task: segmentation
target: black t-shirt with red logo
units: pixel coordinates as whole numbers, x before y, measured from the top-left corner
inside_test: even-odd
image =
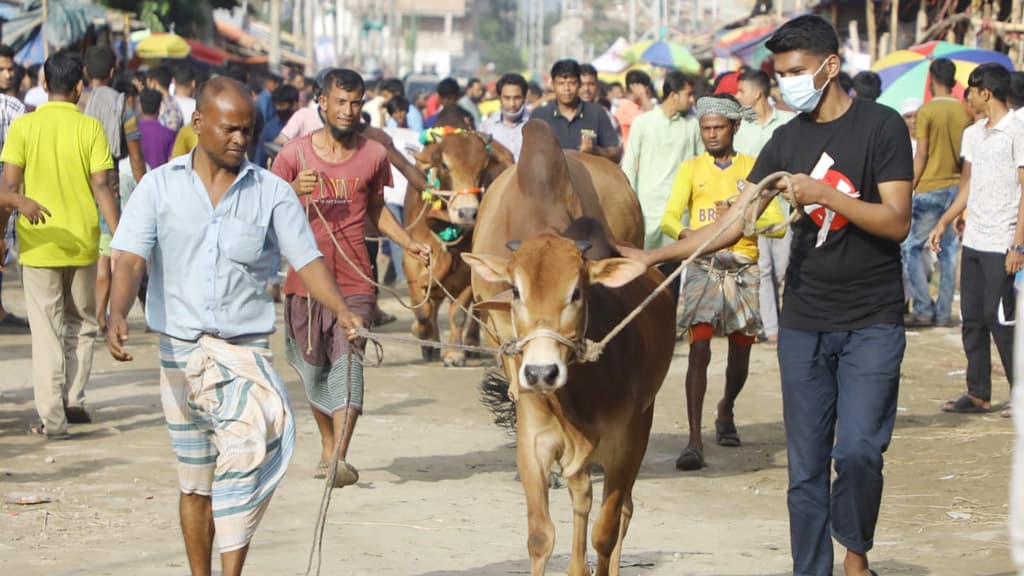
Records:
[[[872,235],[851,224],[843,217],[816,205],[805,207],[805,215],[795,223],[780,322],[782,327],[800,330],[827,332],[854,330],[877,324],[902,324],[904,302],[900,243]],[[855,98],[849,110],[833,122],[817,123],[807,114],[802,114],[777,129],[760,154],[748,179],[755,183],[774,172],[805,173],[863,201],[877,203],[881,202],[878,183],[913,179],[913,160],[908,129],[899,113],[870,101]]]

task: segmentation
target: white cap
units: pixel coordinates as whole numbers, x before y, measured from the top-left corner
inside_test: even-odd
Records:
[[[901,102],[899,109],[900,113],[904,116],[911,113],[916,113],[923,104],[921,98],[912,97],[908,97]]]

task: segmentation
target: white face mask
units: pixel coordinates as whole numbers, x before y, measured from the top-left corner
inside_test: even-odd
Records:
[[[776,75],[776,77],[783,100],[791,107],[802,112],[812,112],[817,106],[830,80],[829,78],[820,90],[814,87],[814,77],[825,67],[826,59],[815,72],[796,76],[784,77]]]

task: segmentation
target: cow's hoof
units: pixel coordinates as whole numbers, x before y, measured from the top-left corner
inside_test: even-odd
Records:
[[[453,354],[444,357],[443,361],[444,367],[464,367],[466,364],[466,356],[462,354]]]
[[[424,361],[431,362],[437,362],[440,358],[440,351],[435,348],[427,346],[421,346],[421,354]]]

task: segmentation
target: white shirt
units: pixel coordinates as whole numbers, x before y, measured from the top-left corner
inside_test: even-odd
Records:
[[[1005,253],[1013,243],[1021,192],[1018,168],[1024,167],[1024,124],[1012,114],[1008,114],[993,128],[985,128],[986,119],[982,119],[965,129],[961,146],[963,159],[971,163],[970,185],[967,206],[967,220],[963,240],[963,246],[982,252]]]
[[[196,108],[196,101],[194,98],[185,96],[177,96],[176,94],[175,99],[179,106],[182,112],[184,121],[184,125],[190,125],[193,113]]]
[[[412,153],[421,151],[423,147],[419,142],[419,132],[403,128],[392,127],[384,129],[392,138],[394,146],[411,162],[415,163]],[[404,205],[408,182],[402,173],[392,165],[391,169],[393,186],[384,188],[384,199],[387,204]]]
[[[40,86],[35,86],[28,91],[25,96],[24,101],[26,105],[38,108],[40,106],[48,101],[48,93]]]

